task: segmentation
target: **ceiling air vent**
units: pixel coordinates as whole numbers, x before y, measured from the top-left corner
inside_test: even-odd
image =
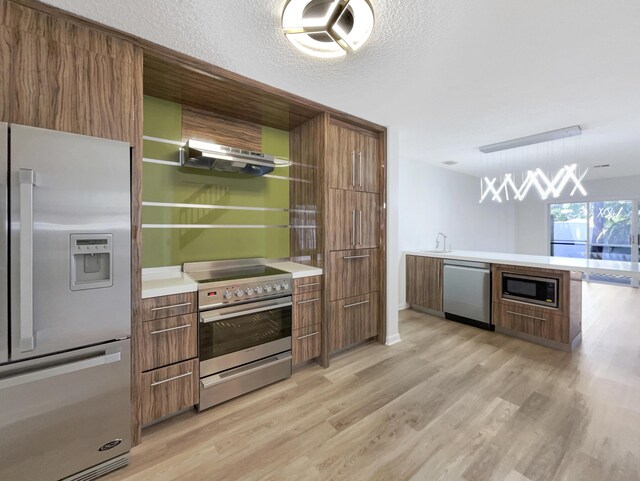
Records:
[[[458,162],[452,160],[448,160],[448,161],[441,162],[445,165],[450,166],[458,164]]]

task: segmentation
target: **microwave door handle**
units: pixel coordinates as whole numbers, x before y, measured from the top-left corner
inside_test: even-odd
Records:
[[[202,315],[200,321],[201,323],[205,323],[216,322],[222,320],[246,315],[280,308],[292,306],[292,302],[273,304],[266,306],[253,309],[244,310],[231,312],[231,313],[217,315],[211,316]]]
[[[19,336],[20,340],[19,349],[21,353],[35,350],[33,314],[33,187],[35,183],[35,172],[30,169],[19,169],[19,191],[20,196],[19,215],[20,228],[19,239],[19,277],[20,292],[19,307]]]

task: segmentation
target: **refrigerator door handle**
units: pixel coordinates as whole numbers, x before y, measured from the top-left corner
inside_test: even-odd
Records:
[[[4,389],[10,388],[29,383],[43,380],[58,376],[117,362],[121,361],[121,352],[104,354],[74,362],[60,365],[10,377],[4,379],[0,379],[0,391]]]
[[[35,183],[35,172],[30,169],[19,169],[20,201],[19,211],[20,219],[20,292],[19,308],[20,330],[19,334],[20,338],[19,352],[26,352],[34,350],[35,346],[34,337],[33,308],[33,187]]]

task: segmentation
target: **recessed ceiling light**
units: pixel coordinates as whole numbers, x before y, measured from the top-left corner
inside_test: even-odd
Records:
[[[297,48],[307,54],[318,57],[331,58],[343,56],[350,52],[357,50],[365,43],[373,30],[374,20],[373,10],[368,0],[289,0],[284,9],[282,19],[282,28],[289,41]]]
[[[449,161],[443,161],[442,163],[445,165],[450,166],[458,164],[458,162],[451,160],[447,160]]]

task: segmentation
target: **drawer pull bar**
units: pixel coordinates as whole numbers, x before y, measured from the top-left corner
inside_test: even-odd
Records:
[[[297,286],[298,288],[309,287],[320,285],[320,283],[316,282],[317,283],[302,284]]]
[[[170,328],[163,329],[150,332],[151,335],[155,335],[157,334],[164,333],[177,330],[185,329],[191,327],[191,324],[186,324],[184,325],[178,326]]]
[[[343,306],[344,309],[346,309],[354,307],[361,305],[367,304],[371,301],[367,300],[365,301],[359,302]]]
[[[317,330],[316,332],[306,335],[298,337],[297,336],[297,340],[301,340],[307,338],[318,335],[319,333]]]
[[[320,300],[320,298],[313,298],[315,299],[306,300],[297,302],[297,304],[303,304],[315,302]]]
[[[192,375],[191,371],[188,372],[171,378],[170,378],[160,381],[158,381],[151,383],[151,387],[153,387],[172,381]]]
[[[546,321],[547,319],[544,318],[531,315],[524,314],[511,311],[507,311],[508,314],[511,314],[517,316],[533,319],[542,321]]]
[[[188,303],[183,303],[165,306],[153,308],[149,309],[153,312],[153,311],[157,311],[171,309],[181,307],[189,306],[193,303],[189,302],[186,302]]]
[[[357,259],[364,258],[368,258],[371,256],[368,254],[366,255],[362,255],[348,256],[344,256],[343,259]]]

